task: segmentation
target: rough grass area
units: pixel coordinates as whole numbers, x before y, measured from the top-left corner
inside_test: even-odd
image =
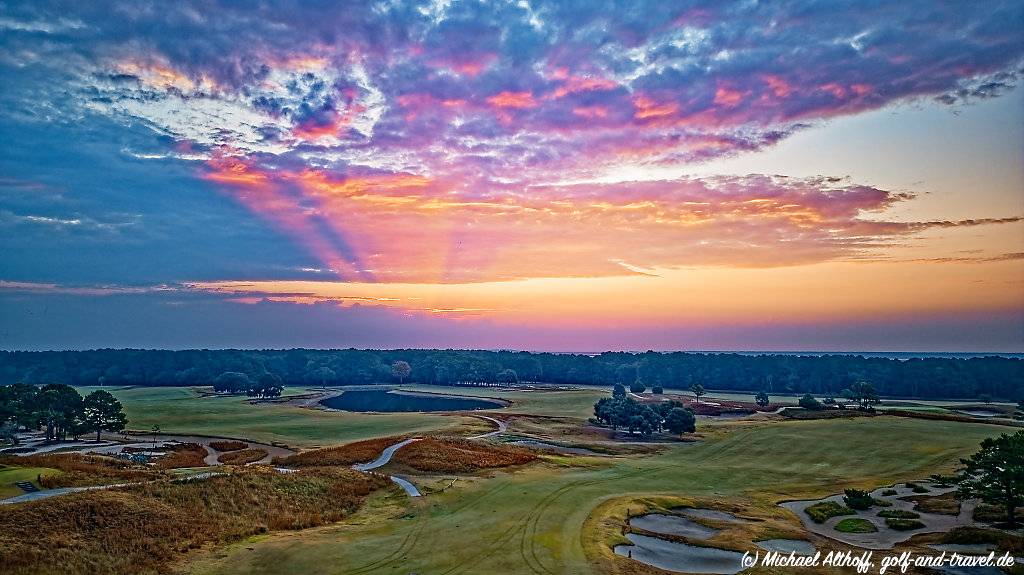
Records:
[[[0,516],[0,572],[10,575],[164,573],[172,572],[172,562],[183,552],[210,542],[225,542],[275,530],[298,529],[334,522],[353,512],[372,491],[391,485],[387,478],[348,470],[327,468],[283,474],[264,469],[246,469],[224,476],[193,482],[158,482],[122,489],[88,492],[10,506]]]
[[[870,533],[877,532],[877,528],[870,521],[860,518],[847,518],[838,522],[834,528],[837,531],[844,533]]]
[[[261,460],[265,458],[267,454],[267,450],[256,448],[250,448],[221,454],[218,458],[218,462],[228,465],[243,465]]]
[[[925,524],[916,519],[906,518],[886,518],[885,522],[888,527],[895,530],[904,531],[918,529],[925,527]]]
[[[227,452],[243,450],[249,447],[247,443],[233,440],[221,440],[217,441],[212,441],[208,444],[214,449],[221,452]]]
[[[1007,521],[1007,515],[1004,507],[983,503],[979,503],[973,513],[973,519],[980,522],[989,523],[1001,523]],[[1016,517],[1024,517],[1024,508],[1018,507],[1016,510]]]
[[[853,510],[833,501],[824,501],[811,505],[805,509],[805,513],[816,523],[822,523],[832,517],[856,514]]]
[[[427,438],[407,445],[395,452],[393,461],[425,472],[466,472],[489,468],[497,468],[525,464],[538,459],[533,452],[521,448],[484,443],[455,438]]]
[[[966,544],[994,544],[1001,550],[1008,551],[1015,554],[1024,553],[1024,538],[1016,534],[1000,530],[980,527],[966,526],[955,528],[943,536],[941,540],[943,543]]]
[[[956,493],[948,493],[943,495],[933,496],[910,496],[902,499],[914,502],[914,509],[923,513],[928,513],[948,515],[959,515],[961,507],[961,501],[956,497]]]
[[[285,457],[276,457],[273,463],[293,467],[336,466],[349,466],[353,464],[369,462],[377,458],[385,448],[401,441],[407,437],[404,436],[391,436],[359,441],[335,447],[305,451]]]
[[[197,443],[182,443],[172,447],[170,452],[166,455],[156,460],[155,464],[157,468],[162,469],[190,468],[195,467],[202,467],[206,465],[205,458],[209,453],[205,447]]]
[[[886,509],[878,512],[878,517],[900,519],[916,519],[920,517],[919,514],[912,511],[898,510],[899,509],[892,510]]]
[[[45,488],[70,487],[141,481],[156,479],[164,475],[148,467],[105,456],[63,453],[0,457],[0,464],[27,467],[43,467],[58,470],[60,473],[39,473],[38,484]]]

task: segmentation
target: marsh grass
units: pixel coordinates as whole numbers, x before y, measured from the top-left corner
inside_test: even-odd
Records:
[[[851,509],[833,501],[823,501],[807,507],[804,511],[815,523],[822,523],[832,517],[847,515],[853,515],[856,513]]]
[[[525,464],[537,460],[537,455],[529,450],[511,446],[486,443],[448,437],[429,437],[405,446],[395,453],[393,461],[420,471],[431,472],[469,472],[481,469],[506,467]]]
[[[168,454],[156,460],[155,466],[160,469],[167,469],[200,467],[205,466],[205,458],[209,453],[205,447],[197,443],[183,443],[172,446]]]
[[[245,449],[250,446],[246,443],[241,441],[231,440],[221,440],[217,441],[211,441],[209,444],[212,448],[220,452],[226,452],[237,451]]]
[[[67,453],[57,453],[22,456],[0,457],[0,464],[19,467],[37,467],[54,469],[60,473],[39,473],[38,482],[40,486],[49,489],[61,487],[73,487],[126,482],[135,482],[161,478],[163,474],[146,466],[104,456]]]
[[[877,532],[877,528],[871,522],[861,518],[848,518],[842,520],[835,525],[834,529],[839,532],[846,533],[870,533]]]
[[[300,529],[335,522],[356,510],[367,495],[390,484],[386,477],[360,473],[346,469],[322,468],[281,475],[265,468],[244,468],[228,475],[201,481],[179,483],[164,481],[113,490],[91,491],[9,506],[0,516],[0,572],[11,575],[169,573],[180,554],[208,543],[223,543],[270,531]]]
[[[233,451],[219,455],[218,462],[228,465],[243,465],[261,460],[265,458],[267,454],[267,450],[256,448],[250,448],[237,451]]]

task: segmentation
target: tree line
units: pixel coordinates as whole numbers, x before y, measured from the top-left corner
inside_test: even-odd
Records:
[[[15,433],[20,430],[45,430],[46,441],[64,441],[70,436],[76,439],[88,433],[95,433],[97,442],[102,431],[116,432],[124,430],[128,421],[121,404],[112,394],[103,390],[96,390],[83,397],[75,388],[65,384],[50,384],[39,386],[20,383],[0,387],[0,436],[13,444],[17,442]]]
[[[88,351],[0,352],[0,383],[170,386],[211,385],[224,373],[242,374],[256,384],[268,374],[280,378],[281,385],[360,385],[397,382],[449,385],[530,382],[632,386],[686,390],[697,384],[709,389],[833,396],[861,381],[871,382],[881,396],[947,399],[977,399],[984,396],[1007,400],[1024,399],[1024,359],[1003,357],[898,359],[852,355],[809,355],[670,352],[575,354],[455,350],[187,350],[183,351],[106,349]]]

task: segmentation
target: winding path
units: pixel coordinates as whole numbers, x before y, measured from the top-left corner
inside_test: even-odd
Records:
[[[352,465],[352,469],[363,472],[369,471],[383,466],[387,464],[397,450],[411,443],[420,440],[417,438],[410,438],[390,446],[384,449],[379,457],[371,462]],[[418,497],[422,495],[412,483],[405,479],[397,476],[390,476],[390,479],[401,487],[411,497]]]
[[[147,483],[153,483],[160,480],[145,482],[134,482],[100,485],[57,488],[28,493],[0,500],[0,505],[21,503],[30,501],[34,501],[77,492],[93,490],[100,490],[139,485]],[[225,473],[215,472],[204,472],[171,479],[175,482],[202,480],[212,477],[223,475]]]
[[[474,415],[472,416],[492,422],[498,426],[497,430],[467,438],[472,440],[489,438],[505,432],[507,429],[507,423],[492,417],[481,415]]]

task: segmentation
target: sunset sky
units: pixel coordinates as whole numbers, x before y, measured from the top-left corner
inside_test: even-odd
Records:
[[[1024,351],[1024,88],[1024,2],[749,2],[583,1],[381,2],[4,2],[0,15],[0,349],[49,349],[112,347],[456,347],[572,351],[677,350]]]

